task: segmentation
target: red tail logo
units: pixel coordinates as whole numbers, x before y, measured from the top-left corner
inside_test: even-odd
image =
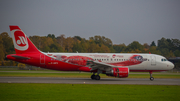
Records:
[[[16,44],[19,46],[23,47],[27,45],[27,40],[24,35],[21,31],[17,31],[13,34],[16,34],[17,32],[17,36],[15,36]]]
[[[16,49],[19,50],[27,50],[29,46],[28,43],[27,38],[24,33],[20,30],[14,30],[11,32],[15,34],[12,34],[15,36],[13,36],[15,40],[14,39],[15,43],[14,41],[15,45],[14,43]]]
[[[21,29],[17,26],[10,26],[10,30],[11,32],[14,45],[16,53],[16,54],[20,54],[30,52],[39,52],[39,51],[34,45],[28,38]]]
[[[19,36],[19,40],[16,41],[19,46],[25,46],[27,41],[25,39],[23,36]]]

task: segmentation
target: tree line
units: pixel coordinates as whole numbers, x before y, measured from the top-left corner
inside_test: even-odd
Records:
[[[46,36],[29,36],[30,39],[35,45],[38,49],[44,52],[70,52],[89,53],[147,53],[158,54],[163,56],[167,58],[172,57],[180,57],[180,40],[178,39],[167,39],[162,37],[162,38],[157,41],[157,46],[153,40],[152,43],[148,44],[148,43],[141,44],[137,41],[134,41],[128,45],[123,44],[125,43],[119,44],[113,44],[111,40],[112,39],[107,38],[103,36],[99,36],[89,37],[89,39],[82,38],[79,36],[69,37],[65,37],[65,35],[61,35],[56,37],[54,34],[49,34]],[[1,61],[0,65],[17,65],[15,62],[11,61],[4,61],[6,55],[15,53],[14,46],[12,40],[12,39],[8,34],[7,32],[4,32],[0,34],[0,61]]]

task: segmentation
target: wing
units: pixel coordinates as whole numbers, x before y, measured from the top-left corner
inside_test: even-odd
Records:
[[[121,66],[117,66],[109,64],[96,61],[87,61],[87,66],[88,66],[93,69],[90,70],[93,71],[97,69],[101,70],[105,70],[106,71],[112,68],[118,68]]]

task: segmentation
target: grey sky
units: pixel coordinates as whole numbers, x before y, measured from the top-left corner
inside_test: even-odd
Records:
[[[5,32],[10,33],[9,29],[9,25],[18,25],[25,32],[27,36],[31,36],[36,35],[41,36],[45,36],[50,33],[58,36],[64,33],[66,37],[79,36],[88,39],[93,36],[98,35],[104,36],[111,39],[114,44],[120,44],[124,43],[127,45],[134,41],[138,41],[142,44],[146,43],[150,44],[153,40],[156,42],[163,37],[168,38],[175,38],[180,39],[180,0],[0,0],[0,33]]]

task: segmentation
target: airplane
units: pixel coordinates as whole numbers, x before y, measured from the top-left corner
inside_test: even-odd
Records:
[[[94,53],[46,53],[39,50],[36,47],[31,41],[19,27],[15,25],[9,25],[10,29],[16,54],[11,54],[6,56],[6,58],[15,61],[26,64],[48,69],[63,71],[78,71],[89,72],[94,73],[90,76],[92,80],[100,80],[100,76],[99,75],[100,73],[105,74],[108,76],[123,78],[128,77],[130,71],[131,72],[149,72],[150,74],[150,80],[153,81],[154,79],[152,76],[152,72],[168,71],[174,68],[174,64],[170,62],[164,57],[159,55],[147,53]]]

